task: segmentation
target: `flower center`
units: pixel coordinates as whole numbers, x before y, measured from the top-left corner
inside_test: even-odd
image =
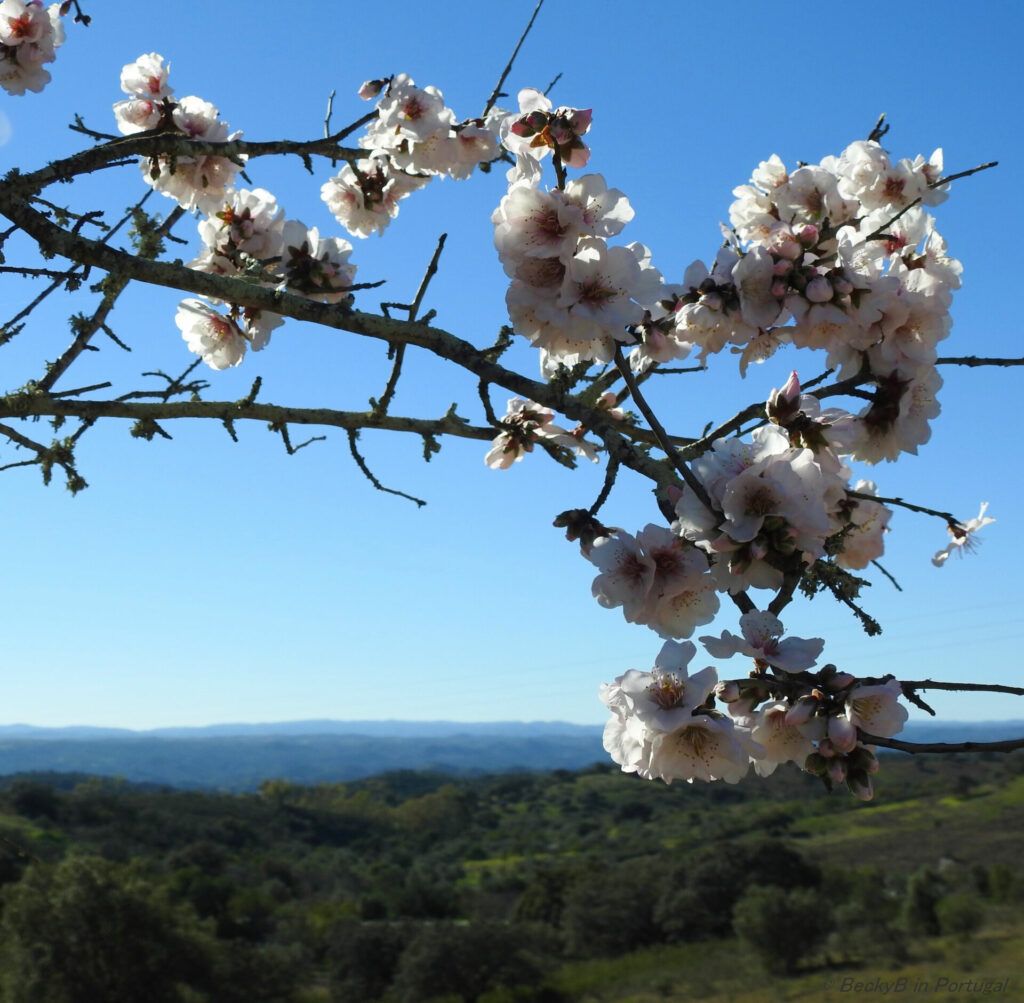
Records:
[[[685,682],[673,673],[665,672],[655,672],[654,680],[648,687],[648,692],[652,700],[662,709],[671,709],[680,705],[683,701],[686,687]]]

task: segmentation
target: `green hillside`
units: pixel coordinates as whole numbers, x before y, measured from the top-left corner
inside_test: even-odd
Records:
[[[71,775],[9,777],[0,791],[0,999],[14,1003],[136,1003],[140,1000],[222,1003],[351,1003],[479,1000],[483,1003],[689,1000],[849,1000],[858,981],[942,987],[943,998],[959,998],[965,979],[993,979],[969,992],[1021,999],[1024,982],[1024,879],[1018,875],[1024,819],[1024,755],[885,760],[876,802],[865,805],[793,771],[737,785],[654,785],[603,766],[575,772],[458,777],[406,771],[313,788],[271,780],[256,794],[221,794],[153,789]]]

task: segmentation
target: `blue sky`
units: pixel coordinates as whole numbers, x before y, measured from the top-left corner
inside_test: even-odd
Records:
[[[661,641],[590,598],[593,570],[550,524],[557,511],[589,504],[601,484],[598,470],[565,471],[538,455],[504,473],[483,467],[484,444],[451,442],[426,466],[417,440],[365,432],[363,450],[380,480],[429,500],[424,510],[374,491],[350,461],[343,434],[291,456],[260,425],[241,426],[238,445],[219,427],[173,425],[174,442],[141,443],[115,424],[85,436],[78,462],[91,487],[74,499],[30,470],[2,474],[5,680],[0,721],[140,727],[313,717],[603,720],[596,686],[630,668],[650,668]],[[945,354],[1021,355],[1015,195],[1021,176],[1019,8],[1002,2],[980,19],[952,2],[782,8],[751,4],[548,2],[509,80],[509,92],[563,75],[552,97],[594,111],[591,166],[628,196],[637,214],[622,238],[645,242],[670,281],[694,259],[712,257],[734,188],[768,155],[813,162],[866,135],[882,110],[893,125],[886,143],[898,157],[944,148],[950,171],[997,158],[999,169],[959,182],[936,216],[965,273]],[[77,147],[66,125],[76,111],[94,128],[110,130],[120,67],[144,52],[159,51],[170,61],[176,94],[206,97],[249,139],[320,135],[327,95],[334,89],[336,124],[365,112],[354,91],[364,79],[401,71],[440,88],[459,116],[478,114],[533,5],[393,2],[363,14],[340,4],[225,3],[174,5],[172,15],[115,0],[85,7],[95,17],[89,30],[71,24],[46,92],[0,103],[0,169],[29,168]],[[827,637],[826,657],[853,672],[1004,682],[1020,681],[1022,527],[1017,431],[1022,371],[946,369],[942,415],[921,455],[869,471],[882,491],[971,517],[986,499],[996,520],[978,553],[936,571],[929,558],[946,540],[940,522],[898,511],[884,562],[905,588],[897,593],[880,575],[864,601],[886,630],[869,640],[853,619],[824,599],[794,602],[783,618],[792,634]],[[489,215],[504,191],[501,171],[463,183],[436,183],[407,201],[384,239],[353,240],[360,280],[388,279],[384,291],[361,294],[360,307],[411,297],[442,229],[450,237],[428,300],[440,326],[482,345],[504,324],[504,276],[492,248]],[[265,351],[229,373],[208,373],[211,399],[237,400],[261,374],[264,401],[356,409],[381,391],[388,371],[382,346],[288,322]],[[173,322],[175,295],[132,286],[114,315],[113,328],[135,348],[130,356],[105,343],[64,386],[114,379],[135,387],[143,370],[181,371],[191,360]],[[821,370],[820,360],[792,351],[739,380],[731,359],[717,358],[711,373],[663,381],[656,401],[674,431],[687,435],[768,394],[794,365],[807,378]],[[65,317],[95,301],[89,294],[76,303],[54,297],[26,332],[0,351],[5,390],[36,376],[69,340]],[[456,400],[466,417],[479,418],[474,386],[429,359],[412,358],[393,412],[435,417]],[[318,195],[330,165],[309,177],[298,162],[266,160],[250,166],[253,183],[273,190],[290,215],[338,233]],[[144,191],[131,166],[55,194],[114,214]],[[602,515],[631,531],[659,518],[644,484],[626,479]],[[997,698],[935,695],[934,704],[949,719],[1024,717],[1023,708]],[[35,293],[26,280],[4,278],[3,320]],[[522,345],[509,358],[533,376],[537,362]],[[713,629],[736,628],[730,608]],[[194,223],[177,231],[196,244]]]

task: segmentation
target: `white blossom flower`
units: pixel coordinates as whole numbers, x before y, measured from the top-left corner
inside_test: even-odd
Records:
[[[610,536],[597,538],[584,556],[601,571],[592,584],[592,594],[605,609],[622,606],[626,621],[637,622],[643,615],[644,608],[655,577],[656,569],[655,560],[645,553],[636,537],[622,530],[618,530]]]
[[[780,640],[784,630],[782,622],[769,611],[753,611],[740,616],[741,637],[724,630],[720,638],[704,636],[699,638],[713,658],[729,658],[736,654],[743,654],[760,662],[791,673],[801,672],[812,667],[823,650],[825,641],[820,638],[807,639],[792,637]]]
[[[572,439],[571,433],[553,424],[554,412],[533,402],[519,398],[511,398],[508,403],[506,416],[502,420],[504,430],[495,439],[484,459],[485,464],[493,469],[508,469],[513,463],[521,460],[526,453],[531,452],[537,440],[546,439],[560,442],[567,438]]]
[[[215,370],[221,370],[241,364],[248,342],[237,324],[200,300],[191,298],[181,301],[175,319],[189,350],[201,356],[204,362]]]
[[[289,220],[284,225],[281,235],[282,256],[281,267],[286,287],[320,302],[335,303],[348,299],[351,295],[350,289],[357,269],[349,260],[353,246],[345,239],[322,237],[317,227],[309,228],[297,220]]]
[[[758,775],[763,777],[772,775],[780,764],[794,762],[802,766],[807,757],[814,751],[814,736],[808,734],[808,728],[787,723],[789,705],[784,701],[772,701],[759,708],[751,723],[751,738],[764,749],[762,756],[754,760],[754,768]],[[821,722],[819,737],[824,737],[824,724]]]
[[[224,200],[241,165],[225,157],[201,155],[196,157],[159,158],[141,160],[140,165],[144,180],[159,192],[178,201],[179,205],[188,210],[213,208]],[[184,98],[174,106],[172,117],[175,127],[188,138],[210,142],[222,142],[239,139],[241,132],[229,133],[228,124],[219,119],[218,109],[212,104],[198,97],[190,96]],[[244,163],[245,158],[240,156],[239,161]]]
[[[120,84],[122,91],[132,97],[158,101],[173,94],[173,89],[167,84],[170,67],[158,53],[141,54],[135,61],[124,66],[120,76]]]
[[[872,685],[859,685],[852,688],[846,700],[846,717],[854,727],[881,738],[889,738],[901,731],[909,716],[908,711],[898,700],[903,694],[898,680],[891,679],[882,684]]]
[[[980,507],[978,516],[963,523],[950,524],[947,528],[951,538],[947,546],[936,553],[932,560],[933,565],[940,568],[954,551],[963,556],[965,551],[969,552],[978,546],[978,542],[973,535],[996,520],[985,515],[989,502],[982,502]]]
[[[854,570],[864,569],[884,553],[884,536],[892,516],[891,510],[881,503],[862,499],[850,500],[855,502],[850,514],[850,521],[842,539],[842,549],[835,557],[836,564],[843,568]],[[858,493],[876,495],[877,487],[873,481],[859,480],[852,488]]]
[[[386,157],[375,157],[359,161],[354,165],[346,164],[337,176],[328,180],[321,188],[321,197],[337,220],[351,234],[364,238],[375,232],[381,234],[398,212],[398,202],[431,181],[429,177],[418,177],[393,168]]]
[[[674,780],[705,781],[723,780],[730,784],[739,782],[748,772],[751,760],[759,759],[763,751],[746,730],[722,716],[695,715],[683,726],[674,732],[655,735],[651,741],[649,775],[670,783]]]
[[[11,95],[19,96],[28,91],[39,93],[52,78],[43,65],[55,61],[57,48],[63,44],[65,37],[60,15],[60,5],[55,3],[46,9],[40,0],[1,0],[0,5],[0,86]]]

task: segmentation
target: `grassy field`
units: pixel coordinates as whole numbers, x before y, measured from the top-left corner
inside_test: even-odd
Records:
[[[910,943],[912,959],[897,965],[874,961],[845,962],[823,956],[808,959],[802,971],[791,977],[770,976],[734,939],[650,949],[613,959],[576,963],[563,967],[550,982],[579,1003],[680,1003],[699,999],[703,1003],[844,1003],[857,998],[921,999],[938,998],[949,1000],[988,998],[1018,1001],[1024,999],[1024,923],[1010,915],[993,921],[967,941],[945,936]],[[988,994],[964,985],[971,979],[977,987],[990,982]]]

